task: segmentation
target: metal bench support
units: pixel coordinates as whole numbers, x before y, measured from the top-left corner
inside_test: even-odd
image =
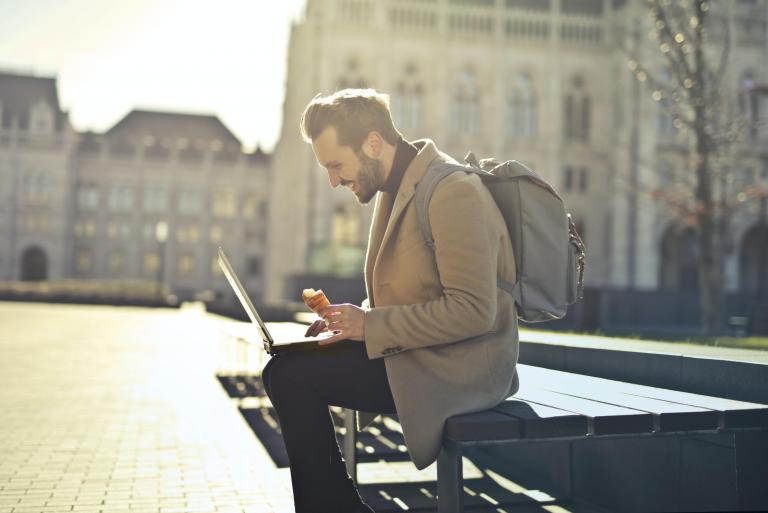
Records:
[[[356,443],[357,439],[356,420],[355,410],[344,408],[344,423],[345,431],[342,450],[345,461],[347,472],[355,483],[357,483],[356,460]]]
[[[444,440],[437,459],[437,491],[438,513],[462,513],[464,509],[463,506],[463,475],[461,449],[459,445],[448,440]]]

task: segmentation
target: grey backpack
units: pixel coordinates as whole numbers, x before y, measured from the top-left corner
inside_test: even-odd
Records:
[[[529,323],[546,321],[564,317],[568,306],[583,297],[583,282],[586,257],[585,248],[570,215],[566,213],[563,201],[554,189],[535,172],[519,162],[512,160],[502,163],[487,159],[478,162],[471,152],[465,158],[466,166],[448,162],[431,167],[415,188],[415,205],[419,227],[428,246],[434,250],[434,241],[429,221],[428,206],[435,188],[443,178],[457,171],[478,174],[491,193],[505,220],[510,237],[517,270],[517,283],[511,284],[498,277],[498,286],[512,295],[518,307],[518,318]]]

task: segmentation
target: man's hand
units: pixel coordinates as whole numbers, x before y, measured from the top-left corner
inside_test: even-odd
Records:
[[[334,335],[319,342],[320,345],[328,345],[343,340],[347,340],[364,341],[364,312],[366,311],[355,305],[349,304],[341,304],[339,305],[330,305],[324,308],[319,312],[326,325],[328,330],[333,331]],[[316,324],[323,321],[317,321],[310,328],[307,333],[309,334]],[[325,330],[320,329],[319,333]]]

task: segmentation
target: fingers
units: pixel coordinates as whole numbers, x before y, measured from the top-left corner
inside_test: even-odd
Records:
[[[348,335],[344,332],[340,332],[330,337],[319,341],[318,340],[318,345],[329,345],[347,339]]]
[[[328,329],[326,323],[323,319],[319,319],[314,322],[307,330],[304,336],[310,336],[314,337],[327,330]]]

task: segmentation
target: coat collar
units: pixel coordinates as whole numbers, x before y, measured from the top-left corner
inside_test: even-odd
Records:
[[[366,276],[368,283],[371,283],[373,272],[382,250],[391,238],[395,227],[408,204],[414,196],[416,184],[421,180],[433,160],[441,155],[433,142],[428,139],[413,142],[419,151],[406,170],[396,195],[380,191],[377,196],[366,262]]]

